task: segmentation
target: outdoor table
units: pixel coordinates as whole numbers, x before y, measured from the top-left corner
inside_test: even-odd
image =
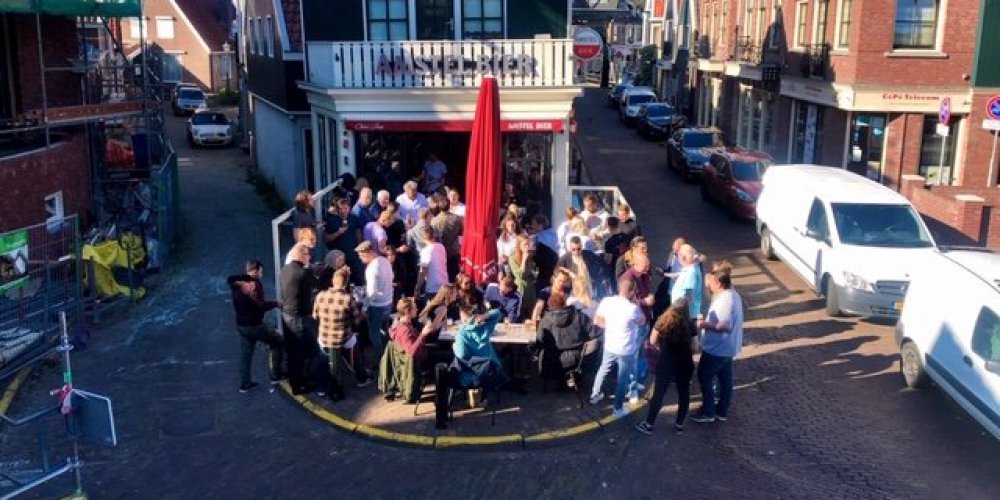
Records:
[[[534,324],[529,326],[523,323],[505,323],[501,322],[497,324],[490,341],[495,344],[512,344],[527,345],[533,342],[536,337],[536,328]],[[462,324],[456,323],[443,328],[438,338],[440,341],[453,341],[461,325]]]

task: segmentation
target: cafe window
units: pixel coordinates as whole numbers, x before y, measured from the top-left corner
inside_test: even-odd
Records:
[[[897,0],[896,5],[894,40],[893,48],[906,49],[935,49],[936,42],[939,0]]]
[[[408,0],[367,0],[368,41],[406,40],[409,38],[408,25]]]
[[[852,0],[840,0],[840,8],[838,16],[838,20],[836,40],[836,47],[839,49],[847,49],[849,45],[852,9]]]
[[[957,144],[956,137],[958,133],[960,120],[953,117],[949,126],[949,136],[943,138],[936,133],[938,122],[938,115],[925,115],[923,125],[919,172],[931,184],[950,184],[954,177],[953,173],[955,150]],[[944,148],[942,157],[942,147]]]
[[[463,0],[462,17],[463,39],[504,39],[504,11],[503,0]]]

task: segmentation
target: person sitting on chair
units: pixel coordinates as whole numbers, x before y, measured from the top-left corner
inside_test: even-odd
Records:
[[[430,350],[427,344],[429,336],[441,326],[432,321],[422,325],[415,320],[418,312],[413,298],[402,298],[396,304],[397,316],[395,321],[388,331],[391,340],[381,361],[379,379],[379,389],[385,396],[387,400],[394,400],[397,394],[401,395],[409,405],[415,403],[423,387],[422,373],[426,368]]]
[[[502,320],[502,314],[498,309],[483,313],[482,303],[467,295],[461,297],[460,310],[461,325],[455,335],[453,346],[455,358],[451,365],[439,362],[435,367],[435,390],[436,428],[443,429],[447,427],[446,423],[450,404],[449,392],[454,389],[476,387],[482,388],[488,400],[491,394],[495,394],[506,381],[507,377],[499,358],[491,342],[491,338],[498,322]]]
[[[590,318],[575,307],[567,304],[567,297],[562,291],[556,291],[548,298],[548,308],[538,325],[536,338],[531,347],[533,352],[541,351],[539,359],[539,373],[545,380],[559,380],[560,385],[567,381],[567,374],[576,369],[579,364],[584,343],[596,337]],[[575,384],[579,384],[580,380],[571,380]]]
[[[491,309],[496,309],[502,312],[504,320],[510,323],[517,323],[521,322],[522,295],[518,290],[513,276],[507,275],[498,283],[492,283],[487,286],[484,296],[486,301]]]

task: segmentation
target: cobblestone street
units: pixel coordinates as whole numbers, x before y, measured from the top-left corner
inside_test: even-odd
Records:
[[[335,498],[358,496],[381,498],[814,498],[994,498],[1000,470],[1000,445],[939,389],[904,390],[890,326],[850,318],[830,319],[824,314],[821,301],[782,263],[762,260],[752,224],[734,222],[717,207],[701,202],[697,185],[684,183],[665,166],[665,149],[621,126],[599,89],[587,89],[577,104],[578,138],[593,185],[619,185],[652,243],[654,262],[663,262],[671,239],[683,235],[711,260],[726,258],[734,264],[735,285],[748,305],[744,352],[736,362],[736,389],[729,421],[705,426],[690,422],[682,436],[667,431],[666,418],[650,438],[632,430],[635,418],[549,449],[442,451],[408,449],[380,444],[337,431],[280,394],[263,390],[243,396],[235,390],[238,348],[224,279],[250,255],[260,255],[270,271],[269,214],[244,178],[245,156],[235,151],[187,150],[179,121],[171,123],[182,160],[181,179],[187,235],[181,252],[148,300],[95,330],[90,349],[73,357],[79,387],[109,395],[114,399],[120,445],[114,449],[85,449],[84,481],[91,498]],[[16,399],[11,414],[22,414],[48,401],[47,390],[59,386],[59,372],[51,367],[38,371]],[[33,433],[1,428],[2,460],[12,462],[33,457]],[[63,477],[32,493],[39,498],[61,497],[70,491],[71,480]],[[675,395],[671,390],[665,412],[672,414]]]

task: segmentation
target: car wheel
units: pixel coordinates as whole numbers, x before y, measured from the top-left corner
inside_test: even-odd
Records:
[[[837,286],[833,281],[833,279],[828,276],[824,281],[823,292],[825,300],[825,311],[828,316],[833,317],[838,317],[842,315],[839,303],[839,291]]]
[[[760,245],[760,250],[764,258],[771,260],[776,260],[777,258],[774,252],[772,238],[769,228],[761,228]]]
[[[925,369],[922,356],[916,345],[911,341],[907,340],[902,345],[900,349],[901,365],[901,372],[906,386],[912,388],[921,388],[928,386],[929,378]]]

